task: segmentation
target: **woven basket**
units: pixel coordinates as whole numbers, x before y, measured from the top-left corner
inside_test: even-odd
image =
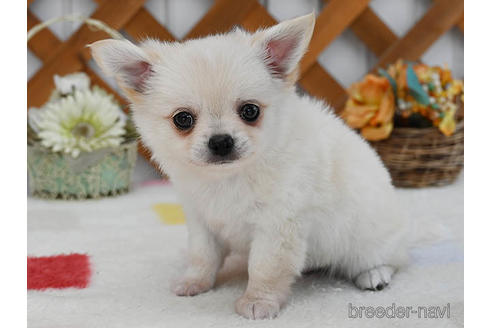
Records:
[[[103,149],[89,153],[83,153],[75,160],[69,155],[59,152],[53,152],[38,145],[28,145],[27,150],[29,181],[29,188],[33,196],[48,199],[88,199],[119,195],[129,191],[133,171],[137,157],[137,143],[135,140],[116,147]]]
[[[416,187],[439,186],[450,184],[454,181],[462,169],[464,164],[464,119],[457,124],[456,132],[451,136],[444,136],[436,127],[424,128],[395,128],[389,138],[385,140],[371,143],[378,153],[389,170],[394,186],[399,187]]]

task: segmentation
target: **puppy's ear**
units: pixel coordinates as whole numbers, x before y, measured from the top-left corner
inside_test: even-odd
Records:
[[[297,78],[297,67],[308,46],[311,39],[315,23],[315,16],[313,11],[313,13],[290,20],[285,21],[265,30],[259,31],[254,34],[252,38],[254,45],[259,47],[264,61],[270,71],[274,77],[281,78],[288,81],[295,81]]]
[[[92,55],[96,62],[106,75],[116,78],[119,85],[130,99],[134,101],[146,90],[147,82],[153,71],[151,61],[149,57],[144,50],[128,41],[108,39],[95,42],[90,45]]]

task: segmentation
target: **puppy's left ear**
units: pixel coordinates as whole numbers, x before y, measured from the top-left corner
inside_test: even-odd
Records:
[[[297,68],[300,61],[307,49],[313,33],[315,22],[315,14],[313,13],[290,20],[285,21],[265,30],[259,31],[254,34],[252,38],[254,45],[260,48],[262,58],[265,62],[266,66],[274,77],[283,79],[288,82],[294,83],[297,79]]]

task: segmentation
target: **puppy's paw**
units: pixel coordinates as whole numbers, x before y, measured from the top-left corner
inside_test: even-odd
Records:
[[[386,265],[382,265],[361,273],[356,277],[354,282],[356,286],[363,290],[381,290],[388,285],[395,270],[393,267]]]
[[[194,279],[181,279],[174,283],[172,287],[172,291],[178,296],[194,296],[198,294],[203,293],[209,290],[213,287],[213,283],[204,280]]]
[[[235,305],[235,309],[238,314],[248,319],[270,319],[274,318],[278,315],[280,308],[280,304],[276,301],[268,299],[256,298],[251,297],[246,295],[244,295],[236,301]]]

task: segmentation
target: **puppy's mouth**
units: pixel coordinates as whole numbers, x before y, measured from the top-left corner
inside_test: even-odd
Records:
[[[236,162],[240,159],[239,155],[235,153],[225,156],[223,156],[211,155],[207,158],[206,163],[212,165],[227,165],[232,164]]]
[[[208,168],[212,170],[215,168],[218,169],[233,169],[238,168],[250,161],[252,157],[252,153],[244,152],[239,151],[235,149],[231,153],[224,155],[220,155],[214,154],[208,151],[199,153],[199,156],[192,156],[190,159],[190,163],[196,166],[203,168]]]

